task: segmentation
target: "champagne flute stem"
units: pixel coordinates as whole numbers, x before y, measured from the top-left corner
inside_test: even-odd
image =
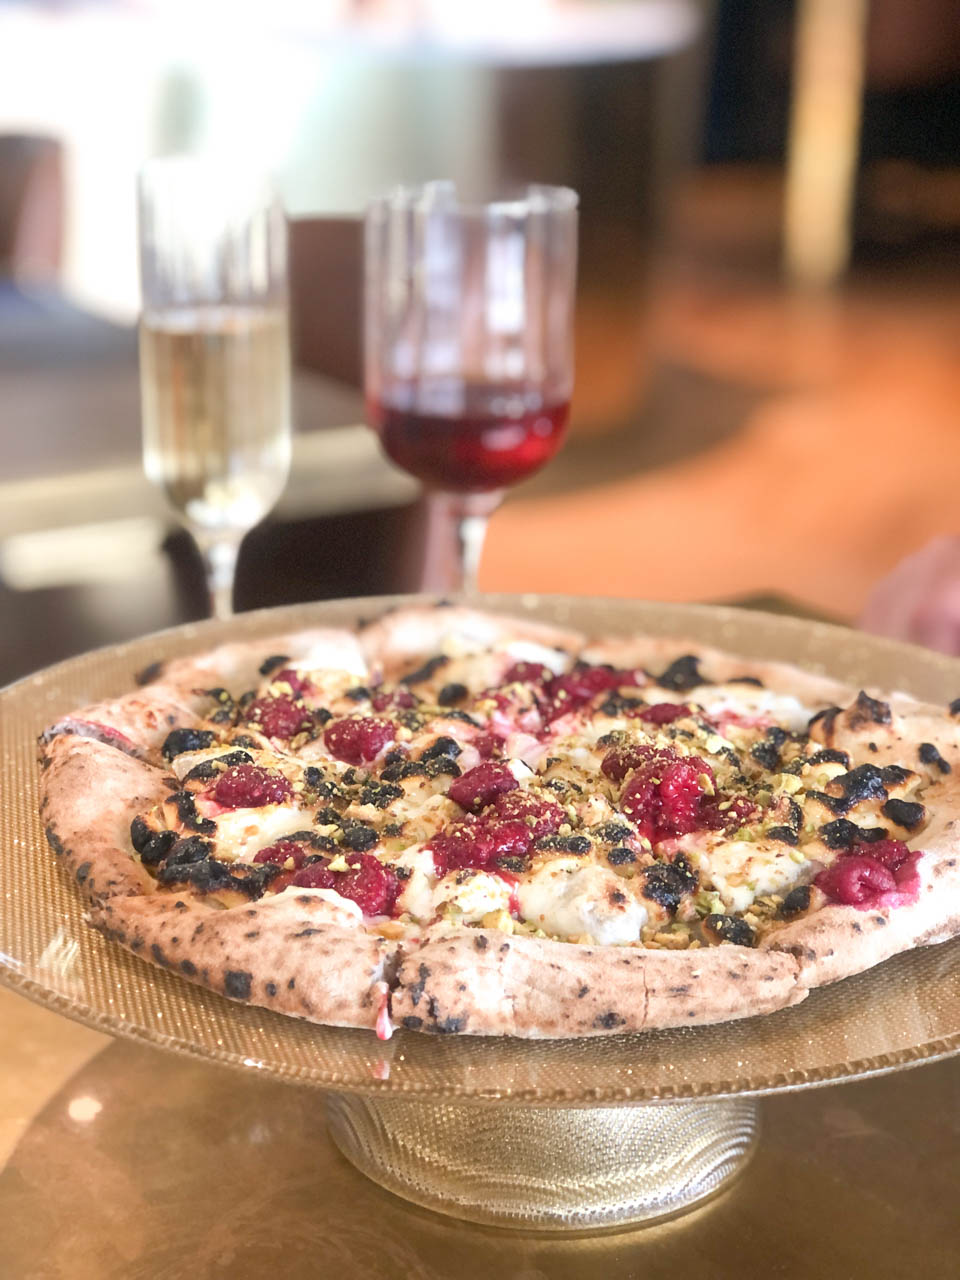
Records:
[[[476,594],[478,574],[489,517],[502,500],[502,491],[492,493],[473,494],[436,493],[429,496],[426,543],[421,586],[424,590]]]
[[[233,592],[237,562],[242,536],[194,530],[194,536],[199,548],[203,562],[212,617],[221,620],[233,617]]]

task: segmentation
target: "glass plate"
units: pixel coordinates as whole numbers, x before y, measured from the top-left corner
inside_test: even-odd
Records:
[[[156,659],[210,647],[226,638],[266,636],[303,625],[351,623],[411,598],[385,597],[306,605],[242,615],[230,623],[198,623],[77,657],[19,682],[0,694],[0,735],[4,817],[0,838],[3,897],[0,907],[0,982],[91,1027],[204,1059],[337,1091],[575,1106],[761,1094],[883,1072],[948,1055],[960,1049],[960,940],[905,954],[861,975],[815,992],[801,1005],[771,1015],[714,1026],[570,1041],[430,1037],[401,1031],[385,1044],[366,1031],[322,1027],[233,1003],[147,964],[83,925],[81,901],[46,847],[37,815],[35,740],[40,729],[65,711],[132,688],[134,673]],[[779,658],[849,681],[910,692],[944,705],[960,691],[960,661],[822,624],[722,607],[549,597],[488,595],[477,600],[482,607],[578,626],[591,634],[645,632],[709,642],[750,657]]]

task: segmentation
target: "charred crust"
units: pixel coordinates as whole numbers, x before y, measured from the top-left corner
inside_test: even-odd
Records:
[[[489,945],[487,937],[483,935],[479,935],[474,940],[474,947],[479,951],[485,951]]]
[[[609,863],[615,866],[633,864],[636,860],[636,854],[630,849],[624,846],[620,846],[609,851],[606,856]]]
[[[420,760],[425,762],[444,757],[455,759],[461,755],[462,749],[454,739],[448,736],[440,736],[420,754]]]
[[[190,830],[209,835],[216,832],[216,822],[212,819],[201,817],[196,808],[196,798],[193,792],[180,790],[167,797],[167,802],[175,805],[178,817],[181,823]]]
[[[454,706],[468,696],[467,686],[459,682],[450,682],[442,687],[437,696],[437,702],[439,706],[444,707]]]
[[[186,752],[206,749],[214,745],[216,741],[216,736],[212,730],[189,728],[178,728],[172,730],[165,739],[161,747],[161,754],[166,761],[171,761],[177,756]]]
[[[418,980],[410,985],[409,991],[412,1004],[416,1007],[419,1003],[424,993],[424,989],[431,972],[429,968],[426,964],[420,963],[418,970]]]
[[[153,837],[155,833],[140,816],[135,816],[131,823],[130,830],[130,837],[133,848],[137,853],[141,853]]]
[[[228,997],[239,1000],[248,1000],[251,994],[252,982],[252,975],[249,971],[227,970],[224,977],[224,992]]]
[[[764,833],[767,838],[772,840],[792,846],[798,845],[798,834],[793,828],[786,826],[778,826],[769,829]]]
[[[156,660],[141,669],[135,673],[134,678],[135,684],[139,687],[152,683],[157,679],[164,667],[164,662],[161,660]]]
[[[196,965],[190,959],[185,959],[180,962],[179,967],[182,973],[188,977],[194,977],[197,973]]]
[[[152,943],[150,949],[152,958],[157,965],[170,969],[171,965],[160,945],[157,943]]]
[[[812,895],[811,885],[800,885],[793,888],[785,897],[780,906],[779,913],[781,919],[792,920],[802,915],[809,909]]]
[[[275,998],[278,993],[278,988],[276,983],[272,981],[267,981],[264,988],[266,995],[270,998]]]
[[[589,853],[592,847],[592,843],[588,836],[580,835],[561,836],[553,834],[541,837],[534,842],[534,849],[538,851],[550,851],[570,853],[579,855]]]
[[[149,867],[155,867],[163,861],[178,841],[178,834],[170,829],[158,832],[152,832],[150,837],[139,851],[143,865]]]
[[[269,675],[274,671],[286,665],[290,660],[289,655],[274,654],[267,657],[260,665],[258,669],[260,675],[265,677]]]
[[[369,700],[371,695],[370,689],[366,686],[362,685],[358,685],[345,691],[344,696],[351,701],[358,702]]]
[[[870,697],[865,691],[861,690],[848,713],[848,725],[851,730],[856,730],[868,724],[885,725],[890,725],[892,720],[891,708],[888,703]]]
[[[944,758],[935,744],[925,742],[920,744],[918,754],[920,761],[925,764],[936,767],[942,774],[950,774],[952,767]]]
[[[680,854],[670,863],[656,863],[642,869],[640,873],[644,882],[641,892],[643,896],[671,911],[676,909],[684,895],[695,890],[698,883],[697,874],[684,855]]]
[[[620,844],[635,834],[632,826],[619,822],[608,822],[593,829],[593,834],[599,839],[616,844]]]
[[[611,1010],[597,1015],[594,1020],[594,1026],[605,1030],[612,1030],[617,1027],[625,1025],[626,1019],[614,1011]]]
[[[895,798],[891,798],[882,807],[882,813],[897,825],[909,831],[917,828],[924,822],[926,810],[923,804]]]
[[[589,985],[583,984],[579,989],[577,993],[577,998],[581,999],[590,991]]]
[[[419,1030],[423,1025],[423,1021],[422,1017],[415,1015],[407,1015],[401,1019],[402,1026],[410,1030]]]
[[[85,861],[78,866],[75,872],[75,877],[78,884],[83,885],[89,876],[92,865],[91,861]]]
[[[753,947],[756,941],[755,932],[746,921],[734,916],[719,914],[710,914],[703,921],[703,931],[709,941],[716,944],[731,943],[736,946]]]
[[[449,664],[450,659],[447,655],[439,654],[426,660],[422,665],[406,675],[400,677],[398,683],[409,685],[421,683],[429,679],[440,669]]]
[[[375,846],[379,840],[378,832],[372,827],[359,822],[345,822],[342,829],[342,841],[350,849],[355,852],[366,852]]]
[[[687,654],[679,657],[669,664],[661,674],[652,678],[659,687],[675,692],[686,692],[696,687],[709,683],[700,671],[699,660],[694,654]]]
[[[743,684],[761,688],[765,687],[763,681],[758,677],[750,675],[743,675],[730,678],[726,683]]]
[[[841,708],[836,705],[820,710],[811,717],[807,726],[809,732],[815,725],[820,724],[824,737],[828,740],[832,737],[837,717],[841,714]]]
[[[841,764],[845,769],[849,769],[850,763],[849,753],[843,750],[832,748],[824,748],[817,751],[806,759],[805,763],[811,765],[830,763]]]
[[[387,782],[372,782],[362,789],[359,797],[361,805],[372,805],[379,809],[386,809],[392,801],[402,797],[404,793],[402,788]]]
[[[886,828],[868,828],[860,827],[847,819],[839,818],[820,827],[818,833],[823,842],[832,850],[848,849],[856,843],[869,843],[886,838],[888,833]]]

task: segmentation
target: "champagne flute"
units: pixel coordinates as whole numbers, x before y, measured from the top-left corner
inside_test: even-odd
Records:
[[[531,185],[509,198],[481,204],[460,203],[453,182],[439,181],[416,187],[399,187],[368,207],[365,228],[365,387],[368,422],[378,431],[384,452],[400,466],[425,483],[435,544],[428,543],[425,588],[474,592],[488,517],[502,499],[505,488],[540,469],[559,449],[567,422],[573,380],[572,325],[576,270],[577,194],[566,188]],[[455,544],[446,555],[435,538],[453,535]]]
[[[237,557],[242,539],[273,507],[286,484],[291,455],[290,358],[286,265],[286,227],[282,209],[266,180],[240,167],[199,158],[178,156],[151,161],[140,173],[139,216],[142,311],[139,329],[144,469],[193,536],[202,554],[213,617],[230,618]]]

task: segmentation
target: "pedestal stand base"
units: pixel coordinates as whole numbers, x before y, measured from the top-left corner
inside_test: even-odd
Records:
[[[361,1171],[389,1191],[432,1210],[479,1223],[536,1230],[583,1230],[611,1228],[650,1221],[684,1212],[715,1193],[744,1167],[752,1152],[757,1135],[757,1106],[747,1098],[699,1103],[557,1109],[488,1105],[458,1105],[432,1101],[330,1094],[327,1105],[330,1133],[342,1153]]]

